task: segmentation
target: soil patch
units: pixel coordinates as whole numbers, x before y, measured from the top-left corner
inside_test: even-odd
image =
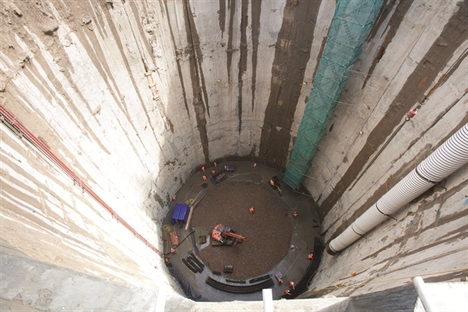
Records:
[[[289,250],[292,234],[292,225],[288,215],[288,206],[282,201],[277,192],[270,187],[267,183],[257,184],[250,182],[238,182],[224,181],[209,192],[195,209],[191,226],[203,228],[209,236],[212,230],[217,224],[221,223],[232,228],[239,234],[247,238],[247,242],[239,243],[235,247],[225,246],[209,246],[199,251],[200,259],[213,271],[223,272],[224,265],[228,264],[234,267],[233,273],[224,275],[228,278],[243,280],[265,274],[284,258]],[[252,206],[255,210],[253,214],[248,212]]]

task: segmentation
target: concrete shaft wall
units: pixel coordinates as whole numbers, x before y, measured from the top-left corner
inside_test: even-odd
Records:
[[[318,60],[324,45],[335,6],[335,1],[168,0],[164,1],[17,1],[1,1],[0,48],[0,102],[77,174],[114,210],[154,246],[161,249],[160,224],[172,195],[200,165],[225,157],[246,157],[284,169],[300,122]],[[466,1],[387,1],[350,79],[304,184],[318,203],[323,220],[324,239],[328,239],[349,223],[467,120],[467,60]],[[19,138],[2,123],[1,176],[1,235],[4,245],[36,261],[125,285],[146,288],[168,287],[169,307],[188,303],[178,299],[177,287],[167,276],[160,257],[110,216],[108,212],[24,139]],[[420,265],[438,266],[439,261],[425,255],[454,253],[467,238],[460,222],[465,221],[466,168],[446,181],[447,190],[436,189],[396,217],[404,222],[383,225],[387,234],[372,233],[347,255],[323,259],[321,273],[308,297],[329,291],[326,286],[344,282],[349,276],[352,264],[359,263],[359,283],[374,280],[377,274],[402,274],[413,266],[398,261],[398,253],[415,254],[405,250],[416,250]],[[411,122],[404,123],[405,113],[419,102],[424,104]],[[433,242],[429,229],[440,225],[451,229],[437,232],[446,239]],[[350,294],[361,291],[356,286],[337,292]],[[397,281],[380,285],[385,288],[404,283]],[[456,268],[466,267],[466,263],[457,262]],[[442,261],[453,269],[453,261]],[[9,293],[6,299],[13,299],[17,294]]]
[[[342,96],[310,169],[305,184],[319,205],[319,212],[323,218],[322,229],[324,241],[328,241],[340,233],[459,128],[468,122],[468,81],[466,77],[468,65],[467,1],[434,1],[422,3],[418,1],[387,1],[384,5],[368,40],[362,56],[354,68],[355,73],[348,82],[346,90]],[[468,169],[466,165],[442,183],[421,196],[351,246],[335,257],[325,255],[310,290],[305,297],[331,292],[336,295],[356,295],[408,284],[411,276],[422,275],[427,281],[438,281],[465,276],[468,266],[466,255],[467,237],[467,213]],[[419,105],[418,113],[409,122],[405,121],[406,113]]]

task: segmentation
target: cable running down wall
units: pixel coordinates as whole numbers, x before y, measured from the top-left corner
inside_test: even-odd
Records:
[[[317,149],[319,142],[322,137],[346,83],[353,65],[362,52],[362,46],[372,26],[381,6],[383,0],[340,0],[337,5],[328,37],[317,71],[305,110],[304,114],[286,171],[284,180],[291,188],[296,189],[301,184],[308,169],[311,160]]]

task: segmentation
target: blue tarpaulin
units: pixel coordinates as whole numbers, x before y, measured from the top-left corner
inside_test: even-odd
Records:
[[[173,225],[177,223],[182,226],[186,224],[189,213],[189,206],[185,204],[183,204],[177,203],[175,206],[174,211],[172,215],[171,224]]]

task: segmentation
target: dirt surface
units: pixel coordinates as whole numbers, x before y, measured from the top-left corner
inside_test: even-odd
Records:
[[[290,247],[292,232],[292,225],[287,213],[289,208],[280,198],[277,192],[266,183],[258,184],[250,182],[239,182],[223,181],[207,194],[195,209],[192,221],[192,227],[201,227],[210,235],[212,230],[217,224],[221,223],[232,228],[238,233],[247,238],[247,242],[239,243],[235,247],[227,246],[216,246],[210,245],[200,250],[199,254],[203,261],[213,271],[223,272],[224,265],[229,264],[234,266],[233,274],[225,274],[226,278],[239,279],[246,279],[265,274],[285,257]],[[252,206],[255,210],[253,214],[248,213]]]

